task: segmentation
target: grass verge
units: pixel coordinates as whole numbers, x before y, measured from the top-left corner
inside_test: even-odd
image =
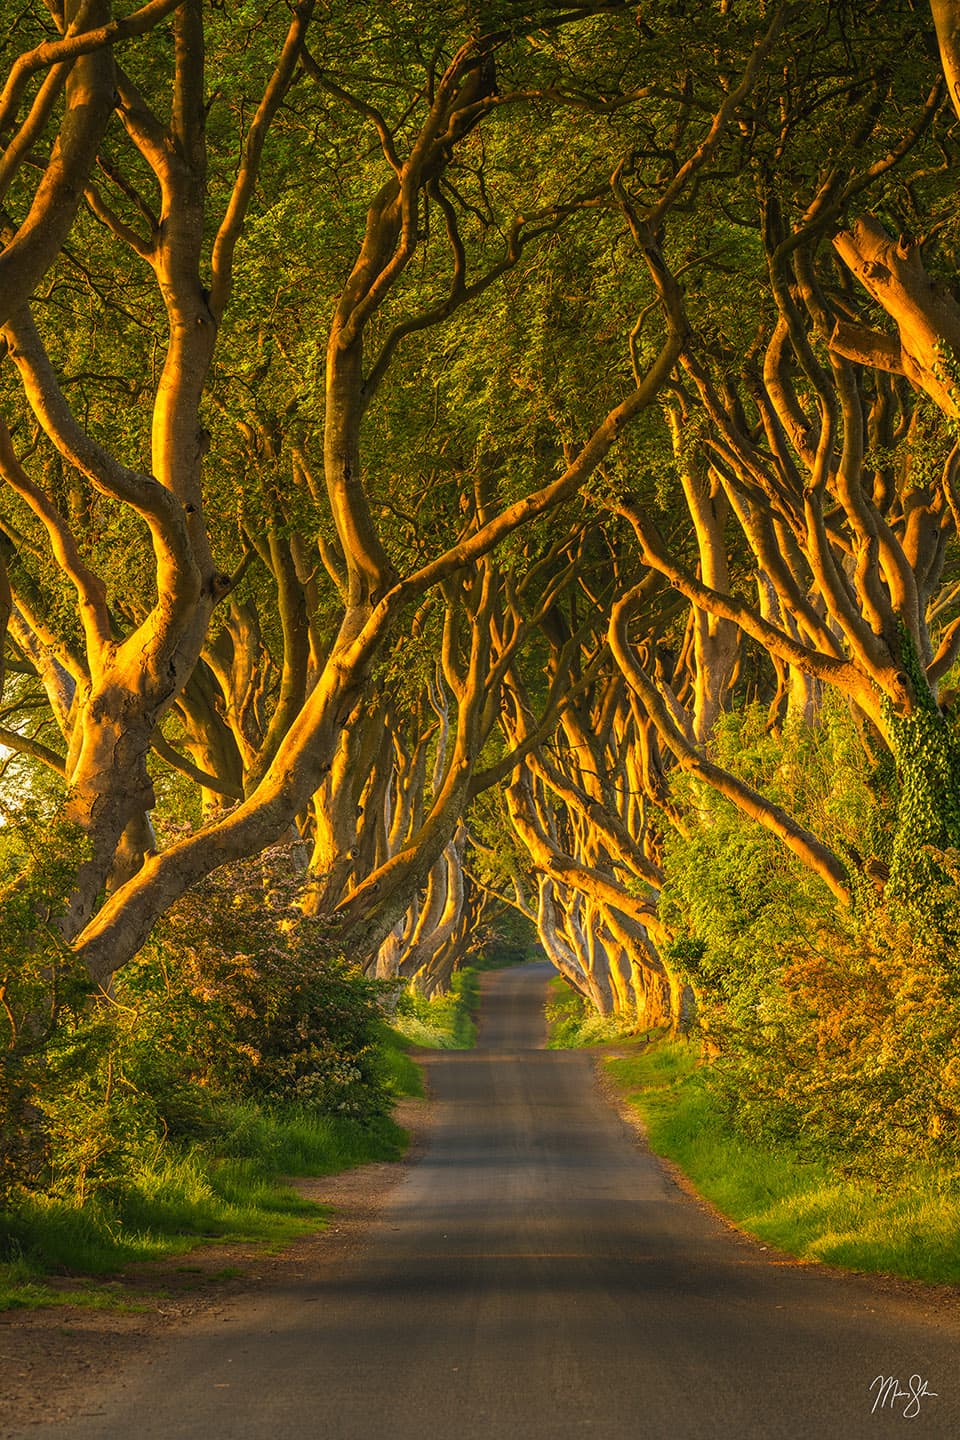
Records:
[[[408,1052],[416,1046],[414,1040],[393,1025],[382,1022],[380,1034],[381,1046],[381,1073],[386,1087],[392,1095],[423,1098],[425,1094],[421,1069],[411,1058]]]
[[[627,1027],[622,1018],[614,1016],[602,1017],[562,976],[555,976],[549,983],[549,994],[546,1009],[548,1031],[547,1048],[556,1049],[578,1048],[604,1044],[635,1034],[635,1028]]]
[[[844,1177],[824,1162],[805,1162],[786,1147],[755,1143],[731,1130],[710,1090],[695,1044],[663,1041],[632,1057],[605,1060],[606,1071],[619,1091],[643,1120],[652,1150],[676,1163],[704,1197],[744,1231],[789,1254],[846,1268],[939,1283],[960,1283],[960,1173],[921,1166],[892,1180],[872,1182]]]
[[[394,1032],[411,1047],[431,1049],[467,1049],[472,1047],[476,1038],[475,1014],[479,1004],[479,984],[476,970],[469,966],[453,975],[449,992],[428,999],[409,991],[401,996],[393,1022]]]
[[[45,1195],[22,1195],[0,1217],[0,1310],[64,1303],[95,1308],[126,1308],[122,1294],[98,1284],[63,1291],[48,1281],[56,1275],[111,1276],[130,1263],[162,1259],[189,1251],[204,1242],[257,1242],[275,1249],[323,1225],[327,1209],[300,1196],[280,1177],[333,1174],[373,1160],[398,1159],[406,1148],[406,1133],[386,1115],[363,1121],[351,1117],[323,1115],[300,1109],[268,1112],[248,1102],[225,1106],[216,1138],[181,1148],[165,1142],[135,1166],[120,1193],[92,1198],[83,1204]],[[419,1072],[399,1047],[384,1046],[384,1063],[390,1069],[390,1089],[396,1094],[419,1093]]]

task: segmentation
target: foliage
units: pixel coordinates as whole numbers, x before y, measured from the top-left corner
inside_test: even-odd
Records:
[[[56,1304],[58,1292],[40,1283],[42,1274],[64,1267],[90,1274],[113,1272],[123,1263],[187,1250],[203,1236],[281,1241],[317,1227],[323,1212],[276,1182],[279,1175],[328,1173],[375,1158],[395,1158],[402,1150],[403,1134],[386,1114],[392,1095],[419,1092],[419,1074],[380,1020],[381,988],[344,963],[323,940],[319,930],[289,904],[294,886],[282,852],[255,867],[235,867],[175,911],[111,996],[92,997],[89,985],[60,983],[58,1009],[31,1029],[24,1021],[8,1039],[1,1074],[7,1095],[20,1095],[20,1106],[4,1110],[5,1201],[0,1227],[0,1304]],[[7,837],[6,857],[14,870],[27,843],[38,844],[29,887],[21,883],[16,905],[6,907],[4,937],[8,967],[15,935],[26,937],[6,978],[9,1014],[27,1009],[50,987],[31,988],[32,968],[58,959],[70,979],[69,954],[42,925],[44,886],[57,883],[58,865],[72,863],[61,830],[57,849],[49,832],[33,834],[22,818],[15,837]],[[94,1289],[86,1301],[102,1305],[109,1298]]]
[[[76,978],[48,933],[35,926],[38,900],[21,897],[4,911],[4,921],[28,937],[44,934],[46,949],[19,954],[19,967],[8,980],[8,1039],[2,1076],[6,1090],[4,1162],[9,1184],[44,1181],[52,1193],[82,1202],[95,1192],[114,1197],[128,1192],[138,1167],[167,1141],[194,1142],[216,1129],[223,1102],[241,1097],[265,1104],[300,1104],[320,1114],[350,1116],[362,1123],[382,1118],[389,1104],[378,1050],[381,989],[331,950],[318,925],[292,905],[294,878],[279,851],[256,864],[226,869],[173,911],[138,961],[120,977],[112,994],[96,997]],[[64,972],[55,1012],[27,1013],[52,991],[38,971],[57,960]],[[30,881],[36,898],[47,875],[35,871]],[[14,1004],[24,1017],[13,1034]]]
[[[251,1101],[221,1103],[203,1140],[186,1145],[152,1146],[135,1159],[122,1192],[100,1192],[79,1204],[76,1198],[20,1192],[0,1218],[0,1309],[51,1304],[122,1305],[122,1294],[95,1288],[78,1291],[72,1286],[66,1297],[41,1279],[65,1271],[93,1276],[114,1274],[124,1264],[179,1254],[215,1239],[279,1244],[323,1225],[324,1208],[299,1196],[281,1177],[334,1173],[371,1160],[399,1158],[405,1143],[404,1133],[386,1116],[365,1123],[348,1116],[324,1116],[297,1106],[266,1110]]]
[[[633,1032],[619,1016],[600,1016],[584,997],[560,976],[550,982],[550,994],[546,1009],[546,1017],[548,1032],[547,1049],[565,1049],[602,1044]]]
[[[233,797],[260,821],[229,835],[322,834],[323,815],[346,817],[337,859],[356,861],[328,908],[355,915],[367,967],[398,899],[413,909],[439,821],[415,772],[443,758],[427,686],[459,698],[471,631],[493,642],[481,742],[433,783],[462,793],[510,747],[497,715],[533,726],[557,668],[604,738],[595,755],[557,730],[536,748],[574,787],[542,815],[555,887],[587,949],[621,960],[640,932],[596,921],[606,899],[581,909],[576,878],[627,903],[652,897],[664,864],[665,957],[694,989],[717,1062],[713,1084],[750,1130],[855,1153],[956,1144],[957,1104],[948,1046],[956,1023],[960,750],[918,658],[951,646],[958,569],[950,425],[890,375],[860,365],[844,399],[825,339],[837,317],[889,328],[837,264],[828,239],[864,205],[895,235],[920,234],[936,285],[957,266],[956,128],[950,107],[921,109],[937,70],[929,16],[910,0],[792,6],[760,62],[770,5],[572,6],[324,5],[265,133],[254,118],[290,17],[246,3],[203,7],[201,46],[173,18],[115,50],[140,99],[111,101],[87,170],[66,177],[87,204],[14,308],[36,316],[39,368],[24,385],[29,346],[11,330],[0,380],[5,440],[0,522],[3,735],[19,756],[0,761],[0,792],[58,799],[10,817],[0,881],[0,1196],[21,1184],[118,1206],[161,1143],[205,1144],[227,1100],[290,1103],[375,1124],[409,1073],[396,1046],[383,1058],[377,990],[296,904],[296,874],[280,851],[223,871],[181,901],[107,995],[95,997],[61,935],[86,949],[93,975],[113,973],[158,916],[149,905],[218,863]],[[856,905],[846,915],[774,840],[700,782],[673,775],[669,744],[605,653],[612,600],[644,586],[628,640],[676,720],[711,669],[703,621],[680,582],[710,569],[685,490],[708,485],[722,600],[782,628],[832,676],[869,651],[863,690],[905,672],[916,704],[865,708],[887,737],[862,739],[844,707],[827,700],[814,725],[769,726],[804,665],[740,636],[710,757],[799,819],[849,874]],[[27,248],[56,220],[35,189],[71,86],[43,110],[44,69],[29,68],[12,130],[6,209]],[[537,907],[526,849],[492,787],[470,814],[477,883],[532,916]],[[667,388],[607,453],[598,423],[631,394],[665,341],[658,284],[674,275],[684,350]],[[422,1043],[470,1043],[468,978],[444,998],[402,998],[397,1023]],[[515,502],[522,523],[482,561],[492,600],[480,628],[466,598],[481,572],[435,560]],[[49,33],[47,7],[31,0],[0,41],[4,64]],[[580,455],[582,487],[549,513],[525,500]],[[213,239],[240,168],[236,248],[228,287]],[[624,534],[628,501],[678,564],[660,587],[649,543]],[[712,122],[754,52],[760,63],[750,93],[722,132]],[[595,1032],[577,997],[556,1011],[556,1033],[577,1044]],[[505,29],[444,81],[438,76],[479,24]],[[64,799],[98,840],[90,847],[43,816]],[[177,59],[185,88],[198,87],[193,142],[171,84]],[[448,92],[472,102],[442,125],[426,114]],[[482,924],[468,903],[456,942],[466,954]],[[368,716],[375,745],[337,750]],[[955,351],[942,341],[934,374],[956,379]],[[829,565],[811,561],[819,514]],[[338,790],[335,761],[346,753],[355,772]],[[389,197],[403,170],[403,217]],[[441,584],[407,583],[423,565]]]
[[[0,850],[0,1184],[0,1205],[15,1183],[41,1174],[45,1159],[45,1139],[40,1094],[52,1089],[48,1052],[57,1035],[82,1014],[90,994],[89,981],[58,935],[55,925],[64,892],[85,850],[76,830],[57,816],[45,816],[34,806],[22,806],[17,811],[5,810]]]
[[[747,826],[727,803],[696,790],[700,821],[688,838],[671,840],[663,912],[676,932],[669,956],[695,988],[703,1031],[718,1056],[709,1076],[712,1092],[731,1122],[756,1140],[785,1141],[805,1155],[829,1154],[848,1165],[883,1170],[909,1157],[960,1154],[960,1087],[954,1040],[960,1026],[960,973],[949,937],[960,919],[960,890],[944,869],[957,873],[951,853],[939,856],[940,885],[924,893],[925,912],[942,917],[939,925],[917,926],[915,911],[863,881],[858,906],[845,912],[835,908],[819,881],[792,861],[760,827]],[[771,737],[743,749],[739,769],[787,796],[798,813],[825,826],[834,814],[835,842],[843,819],[869,803],[871,774],[865,756],[851,766],[850,731],[836,711],[814,737],[791,734],[788,745]],[[884,836],[892,844],[884,808],[873,804],[872,824],[863,822],[859,838]],[[726,725],[725,745],[735,732],[748,739],[749,717]],[[805,754],[818,760],[817,770],[797,761]]]
[[[928,935],[946,920],[926,891],[942,889],[946,877],[931,851],[960,845],[960,747],[954,730],[931,693],[910,636],[902,629],[900,638],[905,670],[918,696],[918,706],[910,716],[899,716],[887,705],[887,714],[899,783],[899,823],[894,841],[891,868],[891,894],[905,901]]]
[[[476,1026],[473,1018],[478,1004],[479,991],[476,971],[470,966],[453,973],[448,991],[428,998],[411,988],[400,994],[392,1022],[399,1033],[417,1046],[430,1049],[471,1049],[476,1037]]]
[[[144,960],[122,982],[123,992],[158,994],[157,1024],[172,1016],[188,1030],[196,1023],[197,1032],[188,1048],[199,1081],[266,1101],[283,1100],[313,1105],[323,1111],[363,1115],[382,1112],[384,1101],[376,1075],[375,1046],[378,1000],[386,991],[335,952],[320,920],[304,915],[297,904],[300,880],[288,852],[278,847],[251,864],[226,867],[189,895],[167,916]]]

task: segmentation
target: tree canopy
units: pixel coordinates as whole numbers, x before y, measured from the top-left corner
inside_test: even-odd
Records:
[[[0,619],[3,623],[2,784],[11,907],[33,900],[6,985],[11,1054],[31,1028],[52,946],[103,992],[209,876],[283,852],[301,922],[371,975],[437,990],[506,913],[523,916],[556,966],[597,1008],[676,1028],[701,1024],[746,1072],[757,1036],[791,1035],[793,1075],[809,1045],[891,1044],[905,996],[923,973],[940,1016],[955,1015],[960,783],[954,667],[960,654],[957,141],[960,8],[949,0],[647,5],[638,1],[375,5],[31,0],[1,42]],[[957,1139],[960,1099],[940,1021],[910,1039],[918,1075],[933,1054],[920,1124]],[[844,1003],[823,977],[846,963],[859,978]],[[58,848],[55,881],[36,849]]]

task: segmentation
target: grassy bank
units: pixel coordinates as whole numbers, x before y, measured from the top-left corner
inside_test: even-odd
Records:
[[[302,1197],[284,1181],[288,1177],[332,1174],[375,1160],[400,1158],[406,1146],[406,1133],[387,1115],[360,1120],[344,1115],[326,1115],[304,1108],[267,1109],[250,1102],[223,1105],[212,1133],[202,1141],[185,1146],[163,1141],[134,1167],[115,1193],[100,1193],[83,1203],[48,1195],[23,1194],[0,1214],[0,1309],[67,1303],[98,1307],[122,1305],[116,1291],[97,1284],[62,1291],[48,1281],[55,1276],[106,1277],[131,1264],[179,1255],[204,1242],[257,1242],[275,1248],[322,1226],[327,1211]],[[406,1052],[410,1042],[384,1026],[380,1061],[387,1090],[394,1096],[423,1094],[419,1070]]]
[[[255,1242],[276,1248],[324,1224],[325,1208],[301,1197],[286,1181],[291,1177],[331,1174],[371,1161],[401,1157],[408,1137],[389,1116],[379,1115],[364,1119],[300,1106],[290,1107],[224,1100],[212,1108],[207,1133],[186,1143],[163,1139],[136,1154],[113,1186],[104,1186],[81,1202],[73,1195],[16,1192],[0,1216],[0,1309],[57,1304],[123,1306],[121,1291],[103,1282],[130,1264],[173,1257],[206,1242]],[[408,1052],[415,1048],[466,1048],[474,1042],[478,983],[473,970],[455,976],[450,993],[428,1001],[418,996],[404,997],[392,1022],[377,1021],[375,1077],[388,1097],[423,1096],[422,1074]],[[89,1278],[89,1284],[62,1289],[63,1276]]]
[[[396,1035],[410,1046],[428,1049],[467,1049],[472,1047],[476,1038],[475,1017],[479,1001],[479,984],[476,969],[466,968],[453,975],[449,992],[430,999],[408,992],[401,997],[391,1024]]]
[[[549,981],[549,996],[546,1008],[548,1031],[547,1048],[557,1049],[578,1048],[607,1043],[635,1034],[635,1027],[625,1027],[623,1020],[615,1016],[603,1017],[570,985],[559,975]]]
[[[785,1146],[757,1145],[732,1131],[711,1093],[694,1043],[661,1042],[629,1058],[607,1059],[604,1067],[617,1088],[642,1119],[653,1151],[675,1162],[700,1192],[739,1227],[772,1246],[799,1257],[866,1272],[881,1272],[929,1282],[960,1283],[960,1173],[920,1166],[880,1183],[844,1177],[825,1163],[803,1161]]]

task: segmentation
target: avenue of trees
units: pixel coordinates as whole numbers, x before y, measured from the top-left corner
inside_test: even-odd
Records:
[[[475,1],[361,5],[358,0],[26,0],[0,34],[0,621],[1,627],[0,1184],[37,1173],[71,1105],[102,1103],[123,1016],[141,1014],[140,1048],[192,1053],[193,1081],[363,1108],[369,1015],[405,981],[429,997],[484,948],[538,941],[559,972],[602,1014],[700,1037],[741,1124],[844,1153],[955,1152],[960,1140],[960,437],[960,208],[960,5],[950,0]],[[142,1065],[126,1089],[175,1091],[173,1073]]]

